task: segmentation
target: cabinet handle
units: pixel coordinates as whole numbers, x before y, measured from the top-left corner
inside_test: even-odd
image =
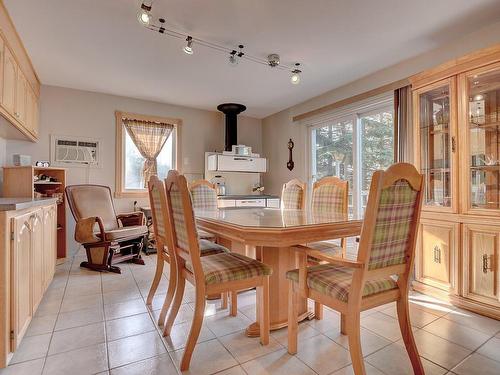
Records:
[[[441,263],[441,249],[436,245],[433,250],[434,260],[435,263]]]
[[[483,273],[485,273],[486,274],[490,269],[492,272],[493,268],[491,264],[490,266],[490,262],[491,258],[488,254],[483,254],[482,259],[482,263]]]
[[[455,153],[456,151],[456,140],[454,136],[451,138],[452,148],[452,152]]]

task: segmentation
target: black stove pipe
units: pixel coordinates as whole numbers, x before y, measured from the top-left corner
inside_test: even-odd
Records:
[[[233,103],[224,103],[217,106],[217,109],[225,114],[225,151],[232,151],[232,145],[237,145],[237,115],[242,112],[246,110],[246,106],[241,104]]]

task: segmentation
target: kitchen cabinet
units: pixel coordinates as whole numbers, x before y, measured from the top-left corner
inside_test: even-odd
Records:
[[[0,121],[0,132],[4,138],[37,141],[38,137],[39,105],[40,82],[23,45],[8,15],[3,2],[0,2],[0,92],[0,114],[8,121]]]
[[[14,209],[5,211],[0,206],[0,242],[2,249],[0,253],[0,299],[2,303],[0,307],[0,368],[7,366],[9,359],[19,346],[36,311],[54,275],[56,256],[55,235],[57,230],[56,225],[56,206],[55,199],[49,199],[45,201],[32,201],[27,199],[27,208]]]
[[[266,201],[266,207],[273,208],[280,208],[280,199],[278,198],[267,198]]]
[[[3,80],[2,87],[3,91],[2,100],[2,105],[5,110],[11,115],[15,117],[16,107],[16,92],[18,76],[18,67],[13,55],[8,47],[5,45],[4,49],[3,68]]]
[[[208,171],[231,172],[242,172],[263,173],[267,171],[267,160],[264,158],[232,155],[216,154],[208,155]]]

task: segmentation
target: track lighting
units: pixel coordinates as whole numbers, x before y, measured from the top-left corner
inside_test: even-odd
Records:
[[[145,26],[149,26],[152,20],[151,12],[152,6],[150,5],[145,4],[145,2],[143,2],[137,16],[140,23]]]
[[[292,70],[291,81],[292,84],[299,84],[301,79],[300,74],[302,71],[298,68],[300,67],[300,63],[295,63],[295,68]]]
[[[193,50],[192,46],[193,42],[193,38],[191,36],[187,36],[186,41],[187,41],[187,45],[183,48],[183,51],[187,54],[191,55],[193,54]]]
[[[303,73],[299,68],[299,62],[292,66],[282,62],[278,54],[272,53],[265,57],[253,55],[244,52],[244,45],[240,44],[236,49],[222,44],[205,40],[198,37],[194,37],[182,31],[176,30],[166,25],[166,21],[164,17],[153,18],[151,11],[153,0],[141,0],[141,5],[137,15],[138,20],[145,28],[163,35],[181,40],[185,40],[186,44],[182,48],[183,52],[190,55],[194,54],[193,44],[196,40],[196,47],[201,46],[227,55],[229,66],[236,67],[243,58],[247,62],[273,67],[273,70],[291,72],[291,83],[298,84],[301,78],[300,73]]]

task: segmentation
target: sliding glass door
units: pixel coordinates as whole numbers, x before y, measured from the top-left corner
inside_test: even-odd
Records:
[[[385,101],[381,106],[371,108],[363,112],[357,112],[354,108],[351,113],[338,118],[333,117],[310,127],[311,145],[310,187],[316,181],[327,176],[336,176],[349,182],[349,212],[351,217],[358,218],[363,217],[366,205],[373,172],[379,169],[387,169],[394,161],[394,141],[393,111],[390,101]]]

